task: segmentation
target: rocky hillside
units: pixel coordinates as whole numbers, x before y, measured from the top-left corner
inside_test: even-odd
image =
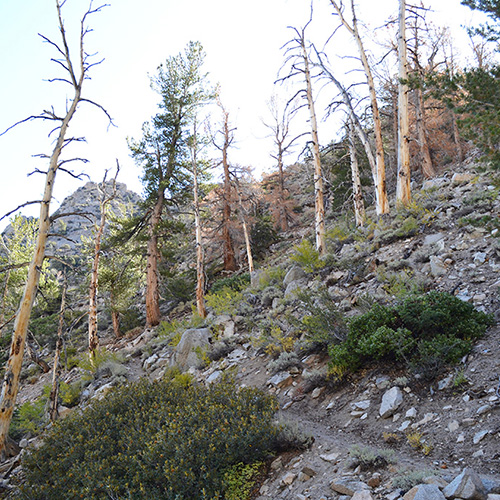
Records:
[[[276,246],[261,269],[252,276],[252,284],[223,300],[209,299],[210,313],[206,321],[192,318],[183,305],[174,310],[169,320],[156,329],[133,331],[120,340],[104,337],[100,340],[116,357],[103,363],[90,377],[87,368],[78,365],[62,375],[67,385],[81,381],[77,407],[60,409],[63,416],[87,405],[95,398],[102,398],[111,387],[143,377],[159,379],[174,365],[192,374],[200,383],[211,384],[230,372],[241,386],[256,386],[277,396],[280,407],[277,418],[288,425],[291,440],[296,440],[299,450],[274,457],[256,488],[254,497],[259,500],[436,499],[451,498],[499,500],[500,496],[500,327],[493,325],[457,365],[440,370],[437,378],[430,381],[425,366],[408,369],[400,363],[369,363],[337,382],[328,377],[328,354],[324,351],[311,352],[304,348],[305,334],[295,334],[294,321],[303,317],[304,292],[321,309],[320,294],[326,291],[330,300],[345,318],[359,315],[374,303],[393,304],[409,293],[423,294],[427,290],[446,291],[486,312],[499,316],[500,250],[498,239],[500,207],[499,188],[490,175],[473,172],[470,164],[464,171],[427,181],[415,194],[413,205],[377,222],[374,217],[363,231],[332,220],[329,229],[329,255],[323,262],[305,267],[290,242],[299,243],[293,233]],[[37,366],[27,366],[19,405],[40,397],[52,374],[35,375]],[[6,495],[22,474],[18,456],[1,467]],[[27,436],[19,442],[23,450],[35,446],[40,438]],[[82,204],[88,189],[79,194]]]

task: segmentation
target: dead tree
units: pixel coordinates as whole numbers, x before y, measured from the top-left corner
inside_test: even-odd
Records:
[[[355,133],[353,121],[350,116],[348,122],[349,144],[350,159],[353,191],[353,201],[356,224],[359,228],[363,226],[366,218],[359,170],[359,166],[355,142]]]
[[[61,154],[66,146],[76,140],[76,138],[66,138],[68,127],[80,103],[85,102],[95,105],[104,111],[100,105],[83,97],[82,92],[83,83],[89,76],[89,70],[100,62],[92,62],[91,56],[84,49],[85,36],[91,31],[87,25],[89,16],[102,10],[103,5],[94,8],[92,2],[81,20],[79,43],[79,60],[77,65],[71,60],[68,39],[61,11],[64,1],[55,0],[61,41],[57,43],[43,36],[44,41],[50,44],[57,50],[59,57],[52,60],[64,69],[65,77],[52,79],[55,81],[61,81],[70,85],[74,93],[64,115],[58,116],[54,110],[44,111],[41,115],[29,117],[17,123],[23,123],[38,118],[55,122],[57,126],[53,129],[57,135],[51,156],[45,156],[49,161],[48,169],[45,173],[45,187],[40,206],[39,227],[35,251],[30,265],[22,299],[16,316],[9,357],[6,365],[0,400],[0,457],[5,458],[7,453],[6,446],[8,432],[19,387],[19,379],[30,317],[36,294],[45,253],[46,243],[50,227],[50,206],[56,174],[59,170],[69,172],[63,165],[72,160],[60,160]]]
[[[407,63],[406,20],[406,0],[400,0],[399,7],[398,57],[399,67],[398,102],[398,153],[396,201],[406,206],[411,202],[411,196],[410,181],[411,183],[409,136],[409,121],[408,94],[409,90],[407,80],[408,76]]]
[[[278,195],[276,201],[278,208],[278,224],[282,232],[288,231],[291,216],[287,207],[287,200],[284,177],[284,157],[291,152],[294,144],[298,139],[307,133],[302,133],[298,135],[292,136],[290,128],[292,119],[296,112],[298,107],[295,100],[287,102],[284,106],[280,106],[277,97],[273,96],[270,101],[268,108],[272,116],[272,122],[264,124],[271,132],[276,150],[270,156],[276,160],[278,169]]]
[[[120,168],[117,160],[117,167],[115,176],[111,182],[111,189],[108,193],[106,182],[108,171],[106,169],[102,183],[98,186],[100,209],[100,220],[99,225],[95,225],[94,251],[89,292],[89,310],[88,329],[89,351],[92,360],[95,356],[95,352],[98,347],[99,342],[98,335],[97,308],[98,279],[99,273],[99,263],[101,255],[101,243],[104,232],[106,221],[108,206],[116,196],[116,181]]]
[[[306,39],[305,34],[307,28],[311,21],[311,19],[302,29],[292,28],[296,36],[286,44],[285,56],[286,56],[284,65],[291,64],[289,75],[279,81],[283,81],[299,74],[304,79],[305,87],[298,91],[295,97],[299,95],[305,97],[309,113],[311,128],[311,147],[313,159],[314,169],[315,213],[315,227],[316,249],[321,257],[326,253],[325,235],[325,215],[324,192],[324,180],[322,171],[315,104],[312,87],[311,63],[309,53],[312,46]]]
[[[217,103],[222,113],[222,130],[218,133],[223,137],[220,144],[214,136],[212,143],[221,152],[222,156],[221,162],[223,169],[223,210],[221,230],[222,230],[224,270],[227,271],[236,271],[237,265],[233,242],[230,230],[231,208],[231,200],[232,188],[228,158],[228,151],[234,140],[234,132],[235,128],[230,128],[229,112],[224,106],[219,97],[217,97]]]
[[[238,213],[241,224],[243,230],[248,263],[249,273],[253,273],[254,270],[253,257],[251,246],[250,233],[249,235],[248,227],[243,204],[243,199],[242,186],[237,176],[233,175],[234,182],[238,200],[238,204],[239,208]]]
[[[378,215],[389,213],[389,207],[386,186],[385,163],[381,122],[377,96],[372,71],[359,31],[357,18],[353,0],[351,0],[352,24],[349,23],[344,14],[344,7],[342,1],[330,0],[331,3],[342,24],[353,37],[358,48],[359,55],[366,78],[367,82],[372,112],[376,152],[376,211]]]

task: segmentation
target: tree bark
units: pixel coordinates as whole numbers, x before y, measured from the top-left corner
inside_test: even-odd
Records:
[[[355,143],[354,130],[354,126],[350,118],[348,127],[349,131],[349,145],[351,169],[353,190],[353,200],[356,225],[359,227],[363,227],[365,220],[365,209],[364,205],[359,171],[359,167]]]
[[[119,311],[115,310],[112,310],[111,313],[112,325],[114,334],[116,338],[117,338],[121,337],[120,324],[120,315]]]
[[[238,199],[240,220],[242,225],[244,235],[247,257],[249,269],[249,273],[252,273],[254,270],[253,258],[252,254],[250,238],[245,218],[243,205],[242,200],[241,191],[241,187],[237,179],[236,181],[236,187]]]
[[[420,153],[420,160],[422,173],[425,178],[435,177],[436,173],[430,152],[427,136],[427,132],[425,124],[425,111],[424,104],[422,89],[419,88],[415,89],[415,102],[416,124],[417,137]]]
[[[398,59],[399,63],[398,107],[398,163],[397,178],[396,201],[406,206],[411,202],[411,191],[410,184],[411,180],[410,165],[409,142],[408,87],[406,82],[407,78],[406,14],[406,0],[400,0],[399,7]]]
[[[219,100],[219,104],[223,113],[223,133],[224,143],[222,147],[222,161],[224,177],[223,184],[223,211],[222,230],[223,250],[224,270],[229,271],[234,271],[238,268],[236,260],[233,243],[230,231],[231,205],[231,188],[230,173],[228,159],[228,150],[231,142],[231,132],[229,128],[229,112],[225,110]]]
[[[325,220],[324,197],[324,187],[317,128],[317,122],[314,101],[312,91],[311,75],[309,65],[309,58],[303,36],[301,40],[302,55],[304,62],[304,72],[306,83],[306,92],[311,125],[311,133],[314,169],[315,210],[315,227],[316,249],[321,257],[326,253],[325,237]]]

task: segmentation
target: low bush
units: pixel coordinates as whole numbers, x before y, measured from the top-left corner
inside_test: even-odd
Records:
[[[301,334],[302,333],[309,344],[313,348],[308,350],[326,351],[329,345],[343,341],[346,336],[346,325],[343,317],[326,290],[322,289],[319,293],[313,294],[309,291],[301,291],[297,295],[304,313],[301,319],[297,322],[292,316],[290,319]]]
[[[210,289],[210,293],[216,293],[226,288],[236,291],[241,291],[246,288],[250,285],[250,273],[240,274],[231,276],[227,278],[220,279],[214,282]]]
[[[218,315],[227,314],[236,314],[238,306],[243,299],[242,293],[228,287],[224,287],[216,292],[210,293],[205,296],[207,306],[213,309],[214,313]]]
[[[112,390],[105,399],[95,402],[80,414],[74,414],[56,424],[48,432],[42,445],[24,457],[23,463],[26,479],[20,490],[20,498],[35,500],[58,500],[118,498],[182,500],[222,499],[228,486],[225,482],[226,474],[237,464],[251,464],[263,458],[275,443],[278,430],[272,422],[273,415],[277,408],[274,398],[255,389],[237,389],[233,383],[226,381],[207,388],[192,384],[175,384],[168,381],[142,381]]]
[[[493,322],[491,315],[475,310],[473,306],[448,293],[432,291],[422,295],[411,295],[392,308],[375,303],[366,313],[353,317],[348,324],[348,332],[344,341],[329,345],[330,365],[331,372],[338,377],[357,369],[365,362],[382,360],[403,362],[430,379],[435,377],[447,365],[455,364],[471,350],[474,341],[480,337]]]
[[[300,265],[306,272],[311,273],[323,268],[325,264],[321,259],[318,252],[309,240],[304,239],[300,244],[294,246],[294,254],[289,258],[293,261]]]

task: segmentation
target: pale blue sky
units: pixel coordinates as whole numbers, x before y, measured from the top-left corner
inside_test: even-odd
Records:
[[[164,59],[181,51],[189,40],[200,40],[207,54],[206,67],[213,82],[221,82],[223,100],[233,119],[238,147],[230,153],[232,161],[254,167],[259,171],[272,169],[274,163],[267,154],[272,146],[260,119],[266,116],[266,103],[273,91],[273,83],[282,61],[281,45],[290,37],[289,25],[300,26],[308,20],[310,2],[305,0],[168,0],[110,0],[111,5],[89,20],[94,32],[87,37],[87,50],[105,58],[104,64],[94,69],[85,91],[88,97],[104,105],[113,117],[117,127],[108,130],[106,120],[97,110],[83,105],[71,129],[73,134],[87,136],[87,144],[74,153],[89,158],[90,163],[82,168],[95,181],[101,180],[105,168],[113,167],[117,157],[123,167],[119,179],[140,193],[139,170],[128,156],[126,136],[139,137],[141,125],[155,113],[158,96],[150,90],[148,77]],[[65,108],[66,87],[47,83],[43,80],[57,75],[58,68],[50,60],[56,53],[37,36],[38,31],[57,40],[57,23],[54,0],[0,0],[0,130],[4,129],[16,121],[54,105],[56,109]],[[0,166],[1,174],[0,215],[26,200],[39,198],[43,185],[42,175],[25,176],[35,168],[44,169],[44,162],[30,157],[37,153],[50,153],[52,143],[47,137],[47,127],[34,123],[21,126],[0,138]],[[397,9],[397,0],[358,0],[358,17],[374,28]],[[460,38],[459,24],[468,24],[470,10],[460,6],[459,0],[436,0],[427,3],[442,11],[437,23],[450,23]],[[315,23],[310,36],[320,43],[336,24],[328,0],[315,0]],[[75,34],[79,17],[89,3],[84,0],[66,0],[67,31]],[[81,183],[59,173],[56,183],[54,207]],[[330,126],[324,126],[324,131],[320,129],[320,141],[326,142],[337,133]],[[332,52],[348,51],[348,43],[338,42],[328,50]],[[39,209],[32,209],[28,213],[36,215]]]

